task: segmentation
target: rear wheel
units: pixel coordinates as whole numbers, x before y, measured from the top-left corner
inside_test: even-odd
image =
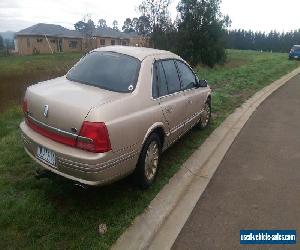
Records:
[[[157,174],[160,155],[161,153],[161,144],[159,136],[154,133],[149,136],[145,142],[140,155],[136,169],[134,175],[135,179],[137,183],[141,188],[146,189],[153,183]]]
[[[203,112],[201,114],[200,120],[198,126],[200,129],[204,129],[209,125],[211,116],[211,105],[209,100],[207,100],[204,107]]]

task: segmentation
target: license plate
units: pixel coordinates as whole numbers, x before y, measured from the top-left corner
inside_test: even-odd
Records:
[[[298,59],[298,56],[294,56],[295,59]]]
[[[43,161],[53,166],[55,166],[56,160],[55,153],[52,151],[48,149],[41,146],[38,146],[37,149],[37,158],[38,158]]]

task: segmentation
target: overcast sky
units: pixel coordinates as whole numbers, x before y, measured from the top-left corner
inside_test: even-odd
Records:
[[[114,19],[118,20],[120,29],[126,17],[134,17],[138,15],[136,9],[141,0],[57,0],[53,1],[33,0],[0,0],[0,31],[8,31],[6,30],[18,31],[31,25],[41,22],[59,24],[72,29],[75,22],[81,19],[85,13],[91,14],[92,18],[96,23],[99,18],[103,18],[107,20],[108,25],[112,25]],[[232,21],[232,28],[241,28],[254,30],[269,31],[275,29],[279,31],[287,31],[300,28],[300,0],[287,0],[283,1],[271,0],[223,0],[221,7],[222,13],[229,15]],[[173,0],[171,8],[171,17],[176,18],[176,6],[179,0]]]

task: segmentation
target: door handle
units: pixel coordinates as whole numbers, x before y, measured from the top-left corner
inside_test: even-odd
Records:
[[[193,102],[190,98],[188,101],[188,104],[192,104]]]

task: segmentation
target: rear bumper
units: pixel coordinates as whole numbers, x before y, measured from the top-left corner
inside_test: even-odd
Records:
[[[133,150],[128,150],[116,154],[112,152],[95,154],[95,153],[88,152],[75,148],[69,147],[51,140],[35,132],[23,121],[20,125],[22,139],[24,144],[25,149],[29,156],[44,168],[66,178],[88,185],[102,185],[110,183],[132,173],[136,165],[138,156],[137,151]],[[37,148],[39,145],[47,148],[55,152],[56,160],[55,166],[51,166],[37,158],[36,157]]]

